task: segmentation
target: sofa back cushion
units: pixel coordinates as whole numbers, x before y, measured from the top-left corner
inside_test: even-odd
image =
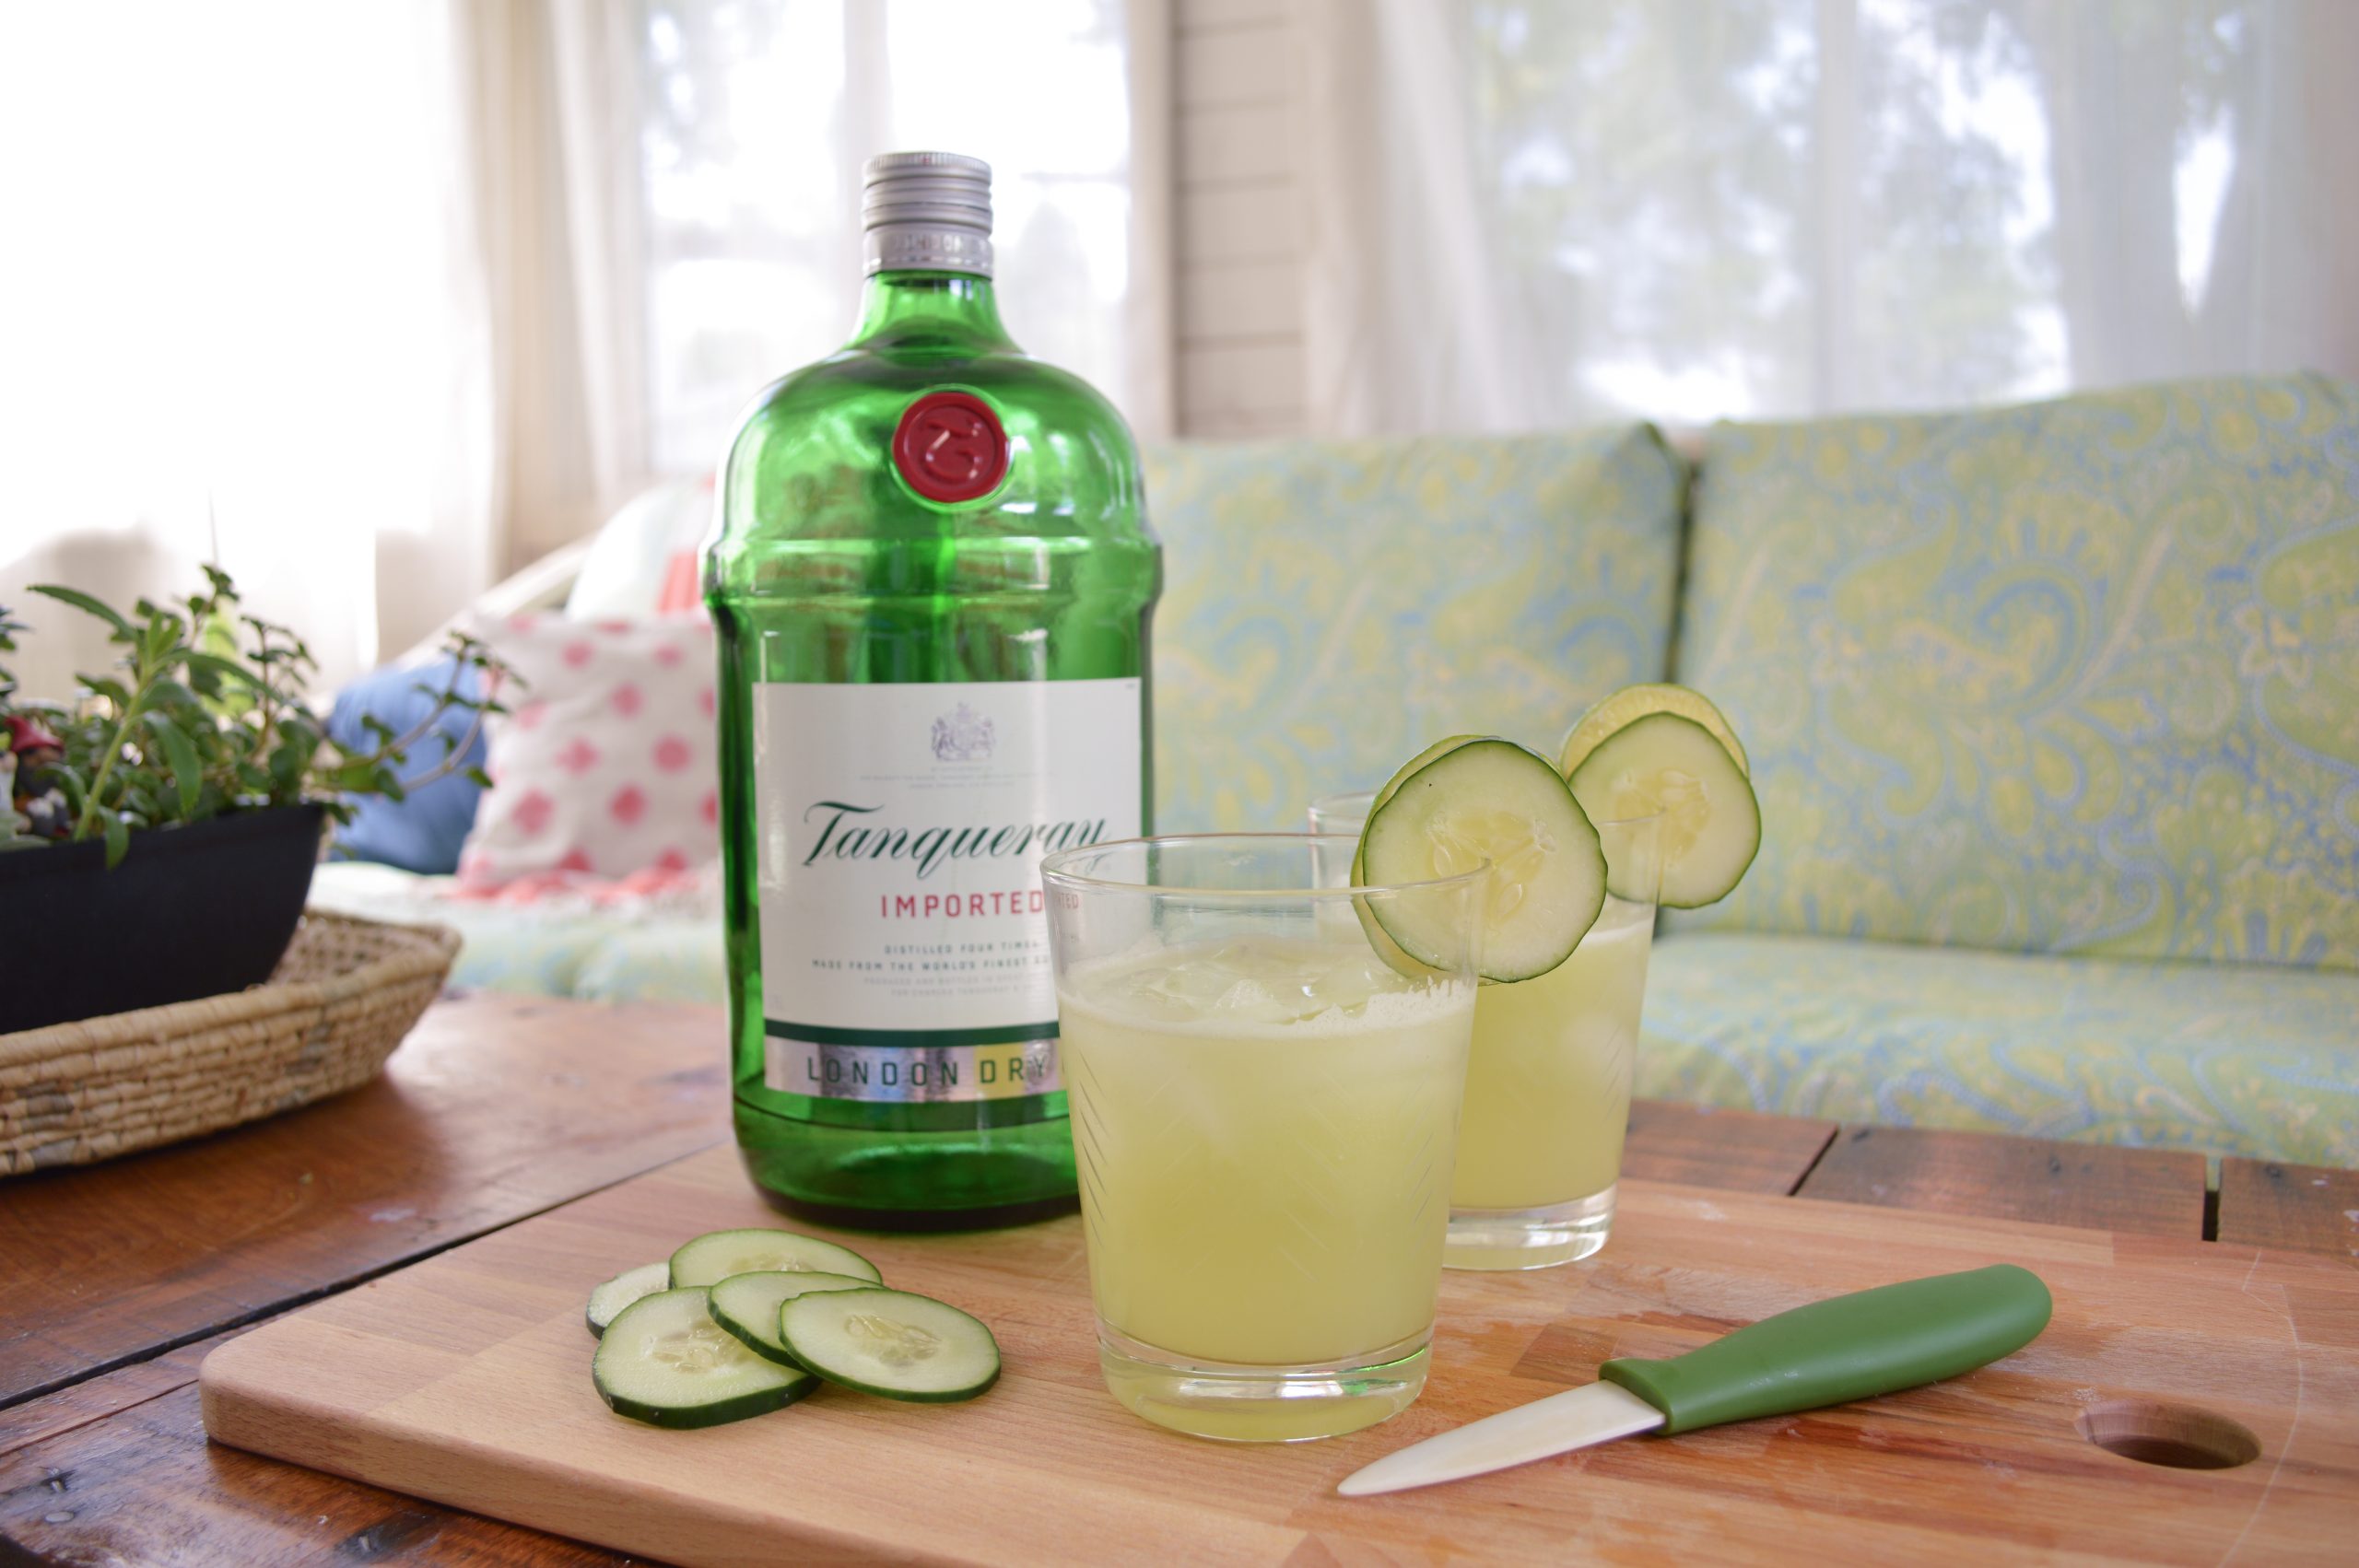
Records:
[[[1156,826],[1166,831],[1299,828],[1312,795],[1378,785],[1419,747],[1454,731],[1496,732],[1551,749],[1585,703],[1624,683],[1661,678],[1666,668],[1684,472],[1650,427],[1630,426],[1543,437],[1172,446],[1146,454],[1150,518],[1166,548],[1166,589],[1154,623]]]
[[[1726,708],[1750,751],[1766,821],[1763,851],[1735,895],[1682,924],[1960,943],[1984,947],[2359,967],[2359,389],[2319,376],[2162,384],[1988,412],[1718,427],[1698,477],[1678,671]]]

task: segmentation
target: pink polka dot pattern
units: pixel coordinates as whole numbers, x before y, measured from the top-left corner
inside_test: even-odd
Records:
[[[555,803],[547,794],[538,789],[526,789],[514,808],[513,814],[517,827],[527,837],[536,837],[546,832],[555,814]]]
[[[702,619],[685,616],[583,623],[551,614],[518,616],[475,628],[522,676],[525,694],[510,697],[515,711],[487,720],[488,769],[498,782],[486,793],[461,859],[460,879],[479,889],[553,875],[603,881],[692,872],[717,856],[716,755],[712,729],[686,716],[712,713],[712,632]]]

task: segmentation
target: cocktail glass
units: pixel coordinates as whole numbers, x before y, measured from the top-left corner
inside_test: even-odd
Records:
[[[1509,985],[1485,984],[1480,989],[1451,1195],[1446,1267],[1491,1270],[1546,1268],[1589,1257],[1605,1245],[1612,1228],[1660,878],[1656,816],[1596,824],[1615,885],[1637,897],[1609,896],[1596,923],[1566,963],[1543,977]],[[1351,863],[1339,843],[1358,837],[1375,791],[1323,796],[1309,808],[1313,832],[1330,837],[1321,866]]]
[[[1052,854],[1042,863],[1102,1371],[1115,1399],[1150,1422],[1195,1435],[1239,1441],[1294,1441],[1338,1434],[1379,1422],[1413,1403],[1425,1383],[1449,1204],[1449,1181],[1474,1005],[1485,872],[1391,888],[1319,885],[1320,845],[1309,835],[1165,836]],[[1438,966],[1413,975],[1388,966],[1360,926],[1378,913],[1415,923]]]

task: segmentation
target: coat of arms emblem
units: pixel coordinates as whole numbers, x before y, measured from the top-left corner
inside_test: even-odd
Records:
[[[952,713],[937,718],[932,728],[932,749],[938,761],[959,762],[985,760],[992,756],[996,738],[991,719],[975,714],[962,702]]]

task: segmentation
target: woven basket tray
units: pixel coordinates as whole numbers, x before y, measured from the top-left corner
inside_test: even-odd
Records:
[[[311,911],[269,982],[244,991],[0,1036],[0,1176],[90,1162],[235,1126],[358,1086],[371,1078],[440,991],[460,946],[457,934],[439,926],[403,926]]]

